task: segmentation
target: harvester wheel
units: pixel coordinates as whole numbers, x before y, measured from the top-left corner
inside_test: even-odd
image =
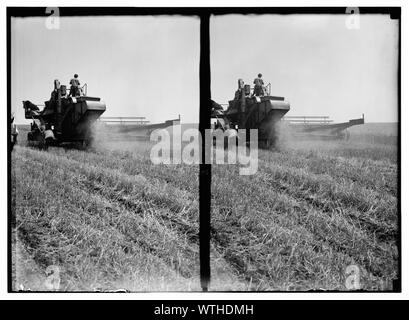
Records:
[[[273,143],[273,141],[269,139],[261,139],[263,140],[259,140],[259,148],[264,149],[270,149],[272,147]]]
[[[47,151],[49,146],[49,144],[47,140],[48,139],[42,139],[42,141],[40,143],[40,149],[45,150],[43,151]]]
[[[92,143],[92,139],[84,139],[78,142],[77,143],[78,148],[83,149],[81,150],[85,150],[91,147]]]
[[[83,141],[84,145],[84,147],[88,148],[92,146],[93,142],[92,138],[88,138]]]
[[[92,146],[94,138],[93,134],[92,134],[91,130],[88,130],[87,134],[86,135],[84,140],[83,141],[83,146],[84,148],[88,148]]]

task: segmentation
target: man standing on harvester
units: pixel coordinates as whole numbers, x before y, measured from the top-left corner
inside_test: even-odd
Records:
[[[263,74],[259,73],[257,78],[253,82],[255,86],[254,87],[254,96],[264,96],[264,83],[262,77],[262,75]]]
[[[70,81],[71,88],[70,86],[70,96],[80,96],[80,87],[79,89],[80,83],[78,78],[78,74],[74,74],[74,79],[73,77]]]

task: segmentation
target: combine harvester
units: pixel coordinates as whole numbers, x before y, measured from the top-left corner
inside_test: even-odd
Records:
[[[211,105],[212,128],[216,129],[220,128],[224,131],[231,130],[246,129],[247,142],[249,141],[250,135],[250,129],[258,129],[259,148],[268,148],[274,146],[278,135],[276,131],[278,123],[281,119],[290,109],[290,104],[284,97],[274,96],[271,95],[271,86],[269,83],[263,90],[263,95],[256,96],[253,88],[249,84],[244,84],[243,80],[238,79],[238,89],[235,93],[235,98],[228,103],[228,107],[225,111],[222,106],[212,100]]]
[[[106,109],[106,105],[100,98],[87,96],[86,91],[86,84],[82,87],[78,96],[72,97],[68,96],[66,85],[61,85],[59,81],[55,79],[54,88],[50,100],[45,102],[44,108],[40,111],[39,106],[34,104],[29,101],[23,101],[23,106],[25,110],[25,119],[32,119],[31,130],[27,135],[28,145],[46,149],[51,145],[57,146],[66,143],[71,143],[78,144],[82,147],[88,147],[91,143],[93,138],[91,129],[92,125]],[[85,86],[85,94],[81,94]]]
[[[364,124],[364,116],[359,119],[353,119],[343,123],[334,123],[326,116],[321,117],[293,116],[284,116],[290,109],[290,104],[284,97],[272,96],[270,84],[263,88],[262,94],[256,96],[254,88],[238,79],[238,89],[235,94],[235,98],[228,103],[226,111],[221,105],[211,100],[211,105],[212,129],[222,129],[224,132],[229,131],[229,137],[237,136],[237,129],[246,129],[247,143],[250,136],[249,129],[258,129],[259,147],[264,148],[274,147],[283,127],[294,137],[301,139],[349,139],[349,133],[346,129],[352,126],[357,125]]]
[[[287,116],[282,118],[284,126],[292,137],[299,139],[307,139],[330,140],[340,139],[349,140],[350,134],[347,129],[352,126],[364,124],[364,114],[360,119],[352,119],[347,122],[339,123],[332,123],[328,116]]]
[[[27,138],[29,146],[35,146],[45,150],[50,146],[58,146],[68,143],[77,145],[81,148],[85,148],[91,145],[94,138],[93,131],[96,131],[102,138],[110,140],[132,139],[141,140],[149,140],[150,133],[155,129],[164,128],[180,123],[180,119],[168,120],[163,123],[151,124],[142,117],[108,117],[104,118],[100,117],[106,110],[106,105],[100,98],[87,96],[87,85],[85,84],[79,91],[79,95],[72,97],[68,95],[68,90],[65,85],[61,85],[58,80],[54,80],[54,88],[50,100],[45,102],[44,110],[40,110],[39,105],[36,105],[29,101],[23,101],[23,106],[25,110],[25,118],[32,120],[31,129]]]

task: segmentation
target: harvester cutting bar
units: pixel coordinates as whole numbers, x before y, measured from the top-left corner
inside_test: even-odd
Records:
[[[151,122],[149,121],[144,121],[140,120],[136,121],[131,121],[115,120],[101,120],[102,122],[111,123],[131,123],[136,124],[134,123],[141,124],[147,124]]]
[[[301,123],[305,124],[316,123],[322,123],[320,124],[330,123],[334,121],[332,120],[301,120],[303,119],[290,120],[284,119],[284,121],[288,121],[292,123]]]
[[[125,117],[100,117],[101,120],[117,119],[140,119],[142,120],[147,118],[145,117],[129,117],[123,116]]]
[[[111,123],[128,124],[138,124],[145,125],[150,123],[150,121],[143,119],[147,119],[144,117],[102,117],[101,116],[100,121],[107,123]]]
[[[331,120],[330,121],[329,116],[286,116],[281,119],[284,121],[286,121],[292,123],[301,123],[308,124],[313,123],[315,124],[320,123],[325,124],[333,122],[333,120]]]
[[[317,126],[312,125],[304,128],[306,129],[303,130],[307,131],[326,130],[326,129],[340,131],[348,128],[355,125],[360,125],[365,123],[364,118],[361,118],[357,119],[352,119],[347,122],[341,123],[332,124],[324,125],[315,125]]]
[[[329,116],[286,116],[282,118],[285,119],[293,119],[297,118],[312,119],[329,119]]]

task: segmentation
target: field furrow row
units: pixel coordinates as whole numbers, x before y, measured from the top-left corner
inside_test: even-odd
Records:
[[[198,166],[178,165],[153,165],[148,155],[135,152],[125,151],[112,151],[108,150],[93,152],[78,152],[74,150],[69,150],[53,149],[52,153],[62,158],[71,159],[81,163],[85,163],[105,168],[108,170],[115,170],[130,176],[143,176],[150,180],[171,185],[178,189],[185,190],[198,200]]]
[[[74,204],[63,210],[69,211],[71,223],[78,219],[85,217],[88,221],[82,221],[80,226],[85,224],[93,228],[102,223],[101,229],[106,233],[112,233],[113,229],[119,229],[115,232],[121,234],[128,244],[131,240],[135,243],[137,250],[143,249],[149,253],[161,258],[180,273],[189,276],[194,269],[193,267],[198,265],[194,258],[197,250],[187,252],[187,254],[181,254],[188,249],[191,250],[192,243],[186,239],[182,239],[187,236],[175,225],[159,223],[160,210],[143,210],[143,212],[129,211],[118,203],[108,202],[109,205],[101,203],[97,194],[91,193],[89,189],[81,188],[80,183],[73,183],[75,178],[73,173],[69,171],[64,171],[64,187],[61,187],[58,182],[62,177],[56,173],[56,169],[44,162],[39,162],[32,159],[20,159],[23,168],[30,172],[44,172],[47,177],[47,185],[49,185],[50,193],[56,197],[56,202],[61,201],[62,198],[74,200],[68,203]],[[44,204],[51,208],[55,201],[51,201]],[[171,216],[169,213],[162,213],[162,217]],[[42,212],[45,208],[37,208],[38,212]],[[36,182],[41,181],[41,177],[36,177]],[[126,252],[132,250],[125,247]],[[153,211],[156,217],[151,217]],[[95,221],[100,222],[95,226]],[[30,182],[26,180],[30,187]],[[31,192],[27,192],[28,197]]]
[[[212,192],[215,199],[213,206],[219,208],[219,215],[227,217],[227,223],[234,226],[235,221],[248,220],[250,225],[260,225],[267,226],[274,225],[285,226],[288,234],[295,230],[300,234],[312,236],[320,243],[327,243],[336,251],[347,254],[367,268],[371,272],[381,277],[383,276],[381,270],[387,270],[384,274],[388,274],[389,269],[393,269],[396,258],[396,248],[393,244],[383,243],[374,239],[371,233],[357,221],[350,220],[348,210],[329,210],[325,212],[316,208],[306,201],[292,197],[292,193],[287,194],[263,183],[261,177],[253,177],[257,183],[247,177],[237,178],[234,190],[228,180],[218,179],[218,172],[215,171]],[[239,229],[236,233],[219,223],[215,228],[225,242],[234,243],[238,240],[236,234],[244,231]],[[379,260],[377,264],[371,264],[372,256],[377,256]],[[241,235],[248,246],[249,236]],[[261,234],[259,229],[255,234]],[[368,252],[366,256],[361,252]]]
[[[386,191],[397,198],[397,168],[396,164],[387,163],[378,161],[373,161],[366,159],[350,159],[325,155],[318,155],[314,156],[309,154],[299,154],[294,151],[292,152],[287,151],[285,152],[261,152],[259,159],[260,166],[272,166],[276,165],[285,166],[291,168],[302,169],[312,174],[323,175],[329,175],[333,178],[347,180],[356,185],[363,188],[373,189],[382,193]]]

